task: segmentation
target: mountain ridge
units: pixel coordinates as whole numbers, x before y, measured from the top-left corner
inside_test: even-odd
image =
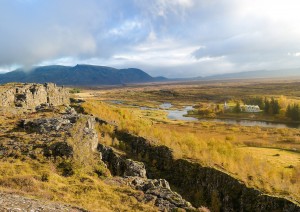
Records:
[[[117,69],[111,67],[80,64],[72,67],[70,66],[50,65],[52,66],[41,66],[35,67],[29,71],[25,71],[20,69],[0,75],[0,83],[17,82],[40,83],[53,82],[59,85],[76,85],[85,86],[108,85],[117,85],[131,83],[140,83],[161,81],[165,79],[160,77],[153,77],[141,70],[136,68]]]
[[[13,71],[2,74],[0,74],[0,83],[16,82],[39,83],[53,82],[59,85],[82,86],[120,85],[138,83],[177,81],[196,81],[242,79],[269,78],[292,77],[300,77],[300,68],[271,70],[263,70],[229,73],[212,75],[203,77],[177,78],[153,77],[142,70],[137,68],[125,68],[119,69],[106,66],[101,66],[82,64],[78,64],[74,66],[51,65],[49,66],[38,66],[29,71],[26,71],[22,69],[17,69]]]

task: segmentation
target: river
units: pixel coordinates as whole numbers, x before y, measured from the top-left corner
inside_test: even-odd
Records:
[[[172,120],[194,121],[199,121],[216,122],[230,124],[234,124],[244,126],[258,126],[262,127],[279,128],[293,128],[300,129],[300,124],[288,123],[280,123],[263,121],[249,120],[226,119],[218,119],[216,118],[212,119],[208,119],[202,118],[204,119],[199,119],[192,117],[187,117],[188,111],[193,110],[193,106],[187,106],[180,110],[171,110],[172,104],[168,103],[164,103],[160,105],[160,108],[169,109],[165,111],[169,112],[167,117]]]
[[[159,105],[159,108],[141,107],[139,108],[142,110],[163,110],[167,112],[168,113],[167,117],[171,120],[193,121],[200,121],[215,122],[245,126],[258,126],[262,127],[279,128],[289,128],[300,129],[300,124],[292,123],[281,123],[262,121],[250,120],[228,119],[221,119],[215,118],[209,119],[205,118],[201,119],[196,118],[187,116],[185,116],[189,113],[187,112],[194,109],[193,106],[186,106],[181,109],[172,109],[173,105],[170,103],[166,102]],[[124,104],[123,101],[115,100],[111,100],[108,102],[115,104]]]

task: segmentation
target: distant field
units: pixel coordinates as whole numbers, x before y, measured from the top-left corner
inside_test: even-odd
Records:
[[[120,88],[84,90],[74,96],[88,100],[83,105],[86,111],[109,121],[113,121],[123,129],[148,138],[155,144],[163,144],[172,148],[176,157],[189,159],[222,170],[243,181],[249,186],[255,187],[271,194],[287,196],[300,201],[300,133],[298,129],[285,128],[281,129],[260,127],[256,126],[250,127],[205,121],[197,122],[174,121],[167,118],[167,112],[160,110],[140,110],[140,106],[156,108],[163,102],[169,102],[178,108],[188,105],[211,104],[220,104],[225,101],[233,101],[248,96],[257,96],[281,98],[286,102],[298,102],[300,97],[299,81],[272,81],[264,80],[259,82],[249,81],[236,82],[232,81],[218,82],[198,82],[182,84],[142,85]],[[268,118],[277,119],[283,119],[282,114]],[[110,100],[118,100],[121,104],[113,104]],[[107,144],[112,144],[110,138],[106,137]],[[262,118],[269,117],[262,114]]]

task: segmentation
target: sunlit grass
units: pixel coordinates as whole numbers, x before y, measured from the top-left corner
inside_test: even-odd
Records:
[[[299,141],[295,140],[284,142],[287,136],[291,138],[295,137],[298,131],[291,129],[268,129],[257,127],[244,127],[236,125],[228,125],[220,123],[211,123],[207,122],[195,123],[190,123],[171,121],[160,121],[164,118],[155,118],[157,114],[148,111],[145,116],[145,112],[135,108],[124,108],[121,106],[113,106],[97,101],[89,101],[83,104],[85,111],[111,122],[113,121],[122,129],[147,138],[152,141],[154,145],[165,145],[173,149],[175,158],[184,158],[196,161],[206,166],[211,166],[224,171],[237,178],[243,181],[250,186],[255,187],[272,194],[278,194],[292,197],[300,200],[300,166],[297,160],[299,161],[300,153],[290,154],[286,152],[282,153],[283,158],[288,157],[294,162],[288,166],[288,161],[285,166],[273,165],[278,162],[278,158],[266,157],[266,153],[259,148],[256,151],[246,146],[265,147],[274,147],[278,148],[291,149],[299,147]],[[105,140],[109,140],[108,136]],[[165,113],[160,115],[165,116]]]
[[[61,176],[54,163],[48,162],[41,163],[33,160],[28,160],[22,161],[15,159],[0,160],[0,190],[7,191],[29,196],[46,199],[53,201],[72,204],[78,206],[79,206],[91,211],[138,211],[156,211],[151,206],[140,203],[133,197],[137,191],[135,191],[125,186],[115,185],[108,185],[104,180],[99,178],[96,174],[87,173],[83,170],[78,169],[73,176],[67,177]]]

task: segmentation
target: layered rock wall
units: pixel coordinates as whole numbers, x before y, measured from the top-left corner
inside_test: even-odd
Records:
[[[225,173],[210,167],[203,167],[200,164],[181,159],[174,159],[171,149],[165,146],[154,146],[144,138],[140,137],[124,132],[116,130],[115,133],[116,138],[124,143],[127,154],[139,161],[145,162],[148,173],[150,177],[160,178],[164,178],[170,182],[182,196],[196,206],[202,205],[207,206],[213,211],[296,211],[300,211],[300,206],[296,203],[281,197],[271,196],[267,195],[256,189],[247,187],[245,184]]]
[[[42,104],[48,104],[53,106],[64,105],[69,104],[69,94],[68,90],[62,87],[59,87],[52,83],[39,84],[29,83],[25,83],[23,84],[6,84],[0,86],[0,105],[4,107],[18,107],[26,109],[34,109],[38,106]]]
[[[142,191],[144,194],[140,196],[138,200],[146,203],[153,202],[155,206],[159,208],[160,211],[196,211],[196,209],[187,201],[183,199],[181,195],[176,192],[172,191],[170,187],[168,182],[164,179],[148,179],[146,175],[146,170],[144,164],[140,162],[125,158],[114,151],[111,147],[107,147],[102,144],[98,144],[98,150],[102,156],[102,160],[107,164],[109,169],[113,175],[122,176],[123,178],[119,179],[122,183],[131,186],[133,189]]]

